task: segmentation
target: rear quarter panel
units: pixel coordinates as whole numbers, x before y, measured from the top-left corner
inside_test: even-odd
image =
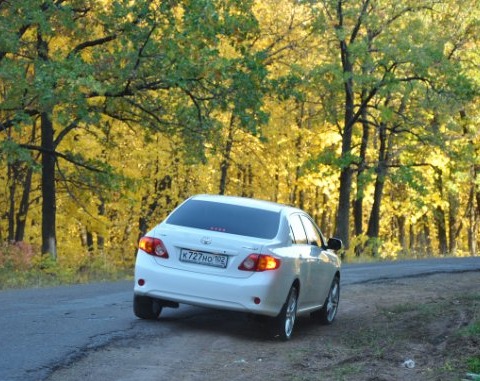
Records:
[[[340,271],[340,260],[336,254],[321,247],[305,244],[298,245],[293,243],[290,234],[290,227],[287,219],[285,217],[282,221],[279,233],[279,237],[284,237],[279,245],[271,250],[272,252],[282,258],[282,266],[286,267],[281,271],[285,281],[282,292],[285,293],[285,298],[292,284],[297,280],[300,286],[298,304],[298,313],[304,313],[318,309],[322,307],[328,295],[332,281],[336,273]]]

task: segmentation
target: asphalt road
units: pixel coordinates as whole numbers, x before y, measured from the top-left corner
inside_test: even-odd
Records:
[[[81,357],[89,351],[97,349],[117,340],[137,336],[148,336],[153,326],[135,318],[132,311],[132,282],[124,281],[113,283],[102,283],[63,287],[4,291],[0,292],[0,381],[40,381],[45,379],[52,371]],[[425,274],[455,272],[480,271],[480,257],[468,257],[360,264],[343,265],[342,284],[347,285],[396,278],[419,276]],[[182,305],[179,309],[166,309],[161,316],[178,318],[183,315],[193,315],[202,313],[204,309]],[[155,335],[158,335],[158,325],[155,325]]]

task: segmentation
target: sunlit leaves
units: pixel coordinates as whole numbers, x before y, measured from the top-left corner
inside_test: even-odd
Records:
[[[363,223],[367,221],[373,201],[375,181],[385,164],[380,240],[392,240],[390,247],[397,247],[395,218],[406,220],[413,235],[419,235],[425,223],[439,218],[438,209],[461,204],[459,214],[473,216],[472,191],[478,190],[478,152],[479,36],[478,7],[475,1],[424,2],[391,0],[349,1],[231,0],[145,1],[112,0],[90,1],[0,1],[0,173],[3,183],[20,184],[26,173],[14,177],[7,166],[17,162],[38,168],[40,148],[39,114],[51,113],[55,136],[59,229],[62,237],[91,234],[106,238],[105,247],[132,251],[139,233],[150,227],[192,192],[218,193],[224,160],[229,159],[225,193],[259,197],[301,206],[312,212],[332,234],[340,171],[347,170],[354,174],[348,206],[359,198],[364,199]],[[345,103],[347,83],[352,96],[351,147],[342,155],[342,140],[345,136]],[[29,215],[31,237],[38,236],[39,204],[35,204]],[[40,178],[35,172],[31,194],[38,203]],[[340,43],[346,44],[350,70],[343,66]],[[14,196],[17,208],[22,195],[18,187]],[[7,187],[1,188],[2,200],[9,200]],[[0,215],[6,215],[8,202],[2,201]],[[76,247],[64,238],[61,249]],[[383,157],[379,155],[382,142],[387,149]],[[0,235],[8,221],[0,221]],[[341,5],[342,24],[336,16]],[[363,234],[353,242],[364,242]]]

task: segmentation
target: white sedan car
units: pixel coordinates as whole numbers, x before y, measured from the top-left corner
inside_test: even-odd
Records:
[[[332,238],[327,242],[310,216],[299,209],[275,203],[240,197],[205,195],[197,195],[186,200],[163,221],[140,239],[135,268],[134,312],[137,317],[145,319],[157,319],[163,307],[178,307],[179,303],[229,310],[240,311],[270,317],[274,335],[286,340],[292,336],[295,321],[297,314],[308,314],[323,324],[331,324],[336,315],[340,294],[340,260],[333,251],[341,249],[342,241]]]

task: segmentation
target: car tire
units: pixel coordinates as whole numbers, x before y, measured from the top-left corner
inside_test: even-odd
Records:
[[[274,318],[273,327],[273,336],[279,338],[284,341],[288,340],[292,337],[294,326],[296,319],[297,306],[298,298],[298,293],[297,288],[294,284],[290,290],[285,303],[282,308],[278,316]]]
[[[312,318],[322,324],[327,325],[332,324],[334,320],[337,313],[340,296],[340,284],[339,277],[335,276],[333,280],[327,297],[322,308],[320,310],[316,311],[311,314]]]
[[[149,297],[145,296],[134,295],[133,305],[134,313],[136,316],[142,319],[153,320],[157,319],[161,313],[162,307],[156,300]]]

